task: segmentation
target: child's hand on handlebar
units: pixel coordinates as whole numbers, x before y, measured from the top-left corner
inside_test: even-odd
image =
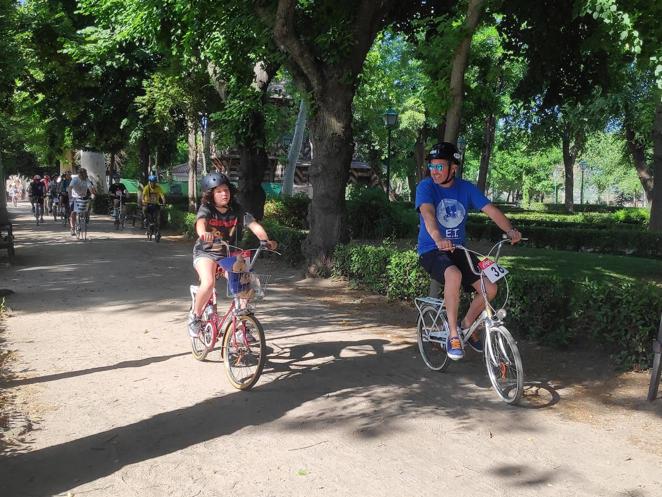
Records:
[[[213,234],[210,232],[205,232],[199,237],[201,241],[206,242],[213,242]]]
[[[274,240],[260,240],[260,245],[265,247],[271,250],[275,251],[278,247],[278,243]]]

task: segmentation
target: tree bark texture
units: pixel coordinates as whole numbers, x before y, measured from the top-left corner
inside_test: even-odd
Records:
[[[366,56],[377,34],[384,25],[396,2],[392,0],[357,0],[355,8],[342,19],[353,44],[351,50],[341,55],[336,53],[332,62],[322,60],[315,53],[314,41],[309,41],[298,33],[296,28],[297,4],[296,0],[278,0],[275,11],[256,4],[257,12],[265,22],[273,27],[273,38],[280,50],[287,54],[286,64],[298,87],[311,95],[312,113],[309,126],[314,153],[310,174],[310,180],[313,187],[313,197],[310,208],[310,231],[304,248],[308,262],[308,273],[313,274],[327,274],[330,267],[332,253],[337,243],[347,240],[344,227],[345,193],[353,152],[351,106],[360,73]]]
[[[653,177],[652,172],[646,163],[645,158],[645,146],[639,141],[636,138],[634,130],[626,124],[626,129],[625,133],[627,146],[632,158],[638,176],[646,195],[647,201],[650,204],[653,198]]]
[[[464,77],[471,45],[473,34],[478,24],[482,11],[485,0],[469,0],[466,20],[464,26],[464,37],[455,51],[451,70],[450,83],[450,105],[446,115],[446,125],[444,135],[444,141],[456,144],[459,135],[464,93]]]
[[[197,208],[197,202],[198,198],[197,191],[197,160],[198,156],[197,137],[197,122],[193,119],[188,119],[188,169],[189,173],[188,178],[188,208],[189,212],[196,212]]]
[[[313,200],[310,207],[310,232],[305,246],[305,250],[309,263],[309,273],[314,274],[326,274],[330,269],[330,257],[337,243],[349,241],[344,225],[345,189],[347,184],[353,152],[352,118],[351,107],[352,98],[350,92],[346,89],[335,93],[336,97],[324,102],[318,101],[318,112],[311,118],[310,127],[315,153],[312,160],[310,179],[313,189]]]
[[[261,185],[269,165],[268,155],[265,148],[266,136],[265,118],[262,106],[266,103],[268,85],[278,69],[278,65],[269,65],[259,61],[254,68],[254,80],[252,84],[253,88],[260,93],[260,106],[251,110],[247,117],[248,131],[240,143],[239,150],[240,154],[239,177],[239,200],[243,207],[259,221],[264,217],[264,206],[266,195]]]
[[[485,121],[483,141],[479,171],[478,183],[478,187],[481,192],[485,193],[486,189],[488,170],[495,139],[496,119],[493,113],[486,117]]]
[[[564,203],[567,212],[574,212],[574,165],[576,157],[573,153],[570,141],[570,134],[564,130],[562,138],[562,147],[564,167],[565,177],[565,199]]]
[[[653,186],[651,209],[651,214],[649,228],[651,231],[662,232],[662,104],[659,94],[655,112],[655,118],[653,132],[653,176],[655,180]]]
[[[246,146],[239,146],[240,161],[239,182],[239,201],[244,209],[249,212],[259,221],[264,217],[264,204],[266,199],[266,195],[261,185],[266,170],[268,166],[268,157],[264,147]]]

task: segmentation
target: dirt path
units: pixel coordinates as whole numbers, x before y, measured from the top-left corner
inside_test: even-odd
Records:
[[[11,267],[0,258],[0,286],[13,288],[4,339],[14,358],[2,392],[12,400],[12,423],[0,462],[0,495],[7,497],[61,495],[110,496],[346,496],[440,496],[662,496],[662,402],[646,403],[646,375],[612,376],[602,357],[576,353],[564,355],[522,343],[527,377],[532,383],[522,408],[505,407],[491,390],[479,356],[474,354],[442,375],[426,371],[414,345],[414,310],[348,289],[342,282],[306,280],[287,266],[266,261],[262,269],[275,275],[268,299],[257,308],[272,350],[266,372],[255,389],[247,394],[230,389],[216,353],[204,364],[191,358],[184,322],[188,303],[188,285],[192,280],[191,243],[166,238],[159,244],[146,242],[137,231],[114,232],[108,218],[93,218],[89,242],[77,242],[51,222],[34,227],[24,204],[17,209],[17,265]]]

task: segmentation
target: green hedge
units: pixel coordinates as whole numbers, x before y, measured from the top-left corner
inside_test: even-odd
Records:
[[[509,275],[510,296],[507,323],[518,335],[537,340],[542,343],[561,347],[589,341],[602,346],[611,353],[619,365],[624,368],[650,366],[652,359],[652,341],[656,333],[662,307],[662,289],[651,284],[612,283],[581,281],[521,273]],[[413,250],[401,251],[387,245],[376,246],[351,244],[336,247],[334,273],[348,278],[390,298],[412,301],[417,296],[428,295],[429,277],[419,264],[417,254]]]
[[[267,200],[264,207],[264,217],[283,226],[290,227],[296,229],[309,229],[308,218],[308,211],[310,203],[310,199],[303,193],[292,196]]]
[[[496,202],[495,204],[504,212],[517,212],[534,211],[554,213],[567,213],[566,209],[564,204],[531,203],[530,205],[521,206]],[[636,210],[637,208],[598,204],[576,204],[572,207],[574,212],[589,212],[612,213],[621,210]]]
[[[296,266],[304,260],[303,247],[303,243],[307,235],[306,231],[283,226],[270,219],[265,219],[262,223],[270,239],[276,240],[279,245],[277,251],[281,253],[284,260],[292,265]],[[257,238],[248,228],[245,232],[245,242],[246,246],[255,247],[258,243]]]
[[[349,197],[346,202],[346,222],[351,239],[381,239],[389,237],[404,238],[416,236],[418,232],[418,215],[409,202],[389,202],[384,191],[377,188],[354,188],[349,191]]]
[[[529,238],[525,245],[540,248],[549,248],[563,250],[604,253],[658,258],[662,257],[662,233],[649,232],[626,229],[607,229],[569,228],[557,229],[548,227],[530,226],[522,229],[523,236]],[[467,234],[473,239],[485,239],[494,240],[500,238],[502,234],[501,230],[492,223],[487,224],[481,222],[469,221],[466,226]]]
[[[596,213],[558,214],[538,212],[523,212],[509,213],[508,217],[519,227],[535,226],[546,226],[556,228],[580,228],[595,229],[599,228],[612,229],[637,229],[642,230],[647,227],[650,216],[646,209],[621,209],[613,213]],[[469,213],[469,219],[476,222],[491,223],[490,219],[483,213]]]
[[[162,221],[167,228],[183,233],[187,238],[191,239],[195,238],[195,228],[196,214],[184,211],[179,206],[167,205],[163,210]]]

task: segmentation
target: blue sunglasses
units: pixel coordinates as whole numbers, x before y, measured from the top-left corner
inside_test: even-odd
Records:
[[[447,165],[441,164],[436,164],[428,163],[427,167],[428,167],[429,170],[443,171],[446,166]]]

